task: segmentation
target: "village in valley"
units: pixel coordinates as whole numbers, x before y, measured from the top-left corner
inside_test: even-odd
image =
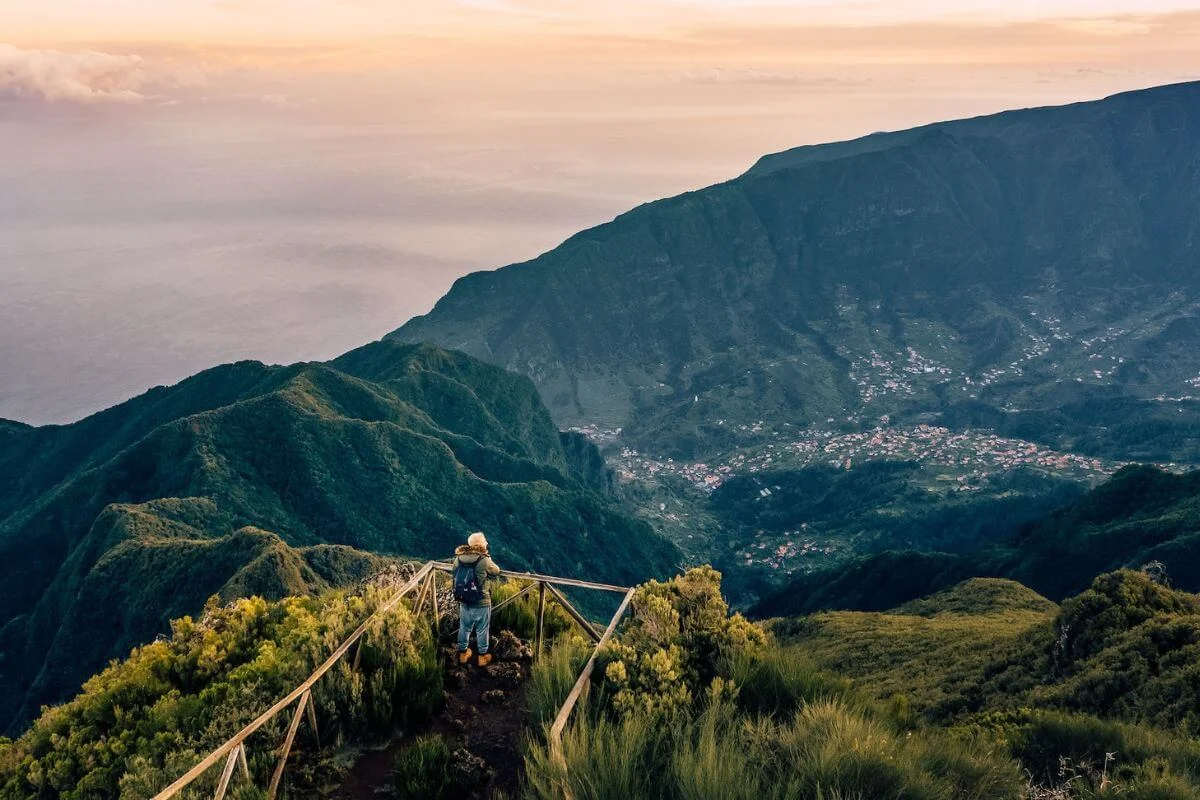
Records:
[[[1024,467],[1053,472],[1062,476],[1095,483],[1114,473],[1124,463],[1057,451],[1030,442],[979,431],[955,432],[943,427],[922,424],[908,427],[878,427],[863,432],[843,433],[809,429],[793,431],[769,429],[764,421],[738,427],[740,433],[764,441],[700,463],[656,457],[625,446],[609,457],[621,481],[652,481],[668,476],[681,478],[699,492],[710,493],[734,476],[781,469],[796,469],[821,464],[848,469],[858,462],[881,459],[908,461],[954,468],[956,491],[970,491],[989,474]],[[603,431],[591,426],[575,429],[602,445],[610,445],[619,439],[620,429]]]
[[[1030,475],[1034,494],[1055,482],[1094,487],[1125,466],[1126,462],[1065,451],[1024,439],[1003,436],[985,428],[949,428],[908,413],[901,422],[895,413],[940,390],[969,401],[988,396],[1004,413],[1018,413],[1012,395],[1001,399],[1003,387],[1020,387],[1032,370],[1048,367],[1064,374],[1059,383],[1104,386],[1116,379],[1134,339],[1162,326],[1161,321],[1137,328],[1121,325],[1070,333],[1057,314],[1031,308],[1027,318],[1013,321],[1021,340],[1010,361],[979,371],[965,371],[927,354],[947,351],[946,333],[931,331],[919,347],[908,345],[892,352],[880,344],[840,352],[861,404],[821,423],[715,419],[706,424],[722,430],[723,449],[700,460],[678,459],[648,451],[628,438],[620,428],[590,425],[573,428],[601,447],[636,513],[678,544],[689,558],[704,559],[722,551],[741,567],[785,576],[819,569],[855,554],[855,540],[818,522],[798,522],[792,529],[767,531],[750,526],[734,533],[711,513],[708,501],[717,490],[739,477],[763,476],[756,484],[764,504],[778,488],[779,475],[814,467],[850,471],[869,463],[902,462],[919,466],[918,490],[945,501],[995,500],[1013,495],[1009,485],[1014,475]],[[1175,393],[1145,396],[1147,402],[1181,405],[1195,400],[1189,390],[1200,389],[1200,376],[1181,381]],[[873,513],[903,516],[912,509],[888,506]],[[1188,466],[1164,462],[1155,466],[1175,472]],[[844,316],[852,317],[857,310],[845,305]],[[781,360],[766,364],[767,370],[781,366]],[[703,392],[691,399],[701,403]]]
[[[855,543],[821,525],[804,522],[784,531],[742,530],[733,538],[706,508],[707,497],[738,476],[763,476],[758,494],[765,502],[776,491],[771,474],[819,466],[845,471],[878,460],[923,464],[930,479],[929,491],[944,495],[994,491],[997,483],[1014,470],[1026,470],[1095,485],[1120,468],[1124,463],[1057,451],[1028,441],[1003,437],[984,431],[954,431],[934,425],[888,426],[886,417],[875,428],[857,432],[799,429],[784,425],[774,429],[764,421],[736,426],[737,433],[746,437],[747,444],[705,461],[689,461],[652,455],[621,443],[621,430],[587,426],[575,428],[604,448],[620,483],[639,499],[637,513],[682,547],[689,558],[710,558],[712,553],[725,550],[739,567],[785,577],[823,568],[855,554]]]

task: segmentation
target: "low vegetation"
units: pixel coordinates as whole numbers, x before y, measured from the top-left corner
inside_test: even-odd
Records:
[[[1121,789],[1122,796],[1200,797],[1200,747],[1190,738],[1200,733],[1200,597],[1163,586],[1149,573],[1124,570],[1099,576],[1088,590],[1057,607],[1014,582],[977,580],[887,613],[834,612],[774,623],[772,627],[790,649],[804,653],[822,667],[853,677],[856,687],[877,701],[911,709],[928,724],[1001,742],[1023,766],[1036,786],[1066,793],[1046,796],[1098,796]]]
[[[5,800],[123,798],[149,798],[298,684],[379,604],[379,594],[370,590],[363,595],[329,593],[318,599],[293,597],[275,603],[252,597],[221,606],[212,601],[198,620],[186,616],[174,623],[171,637],[134,650],[127,660],[114,664],[88,681],[76,699],[45,711],[24,736],[0,746],[0,797]],[[434,712],[442,697],[442,674],[429,631],[400,606],[377,620],[365,638],[357,670],[344,659],[313,688],[321,744],[376,738],[419,726]],[[303,725],[287,776],[293,792],[304,793],[333,768],[319,754],[311,731]],[[267,785],[289,717],[280,715],[249,740],[249,766],[258,787]],[[195,796],[211,795],[219,770],[212,770],[194,786]]]
[[[590,698],[564,736],[560,761],[543,739],[534,738],[528,746],[527,793],[532,797],[554,797],[559,786],[566,785],[580,798],[813,798],[892,797],[901,798],[1018,797],[1025,781],[1015,762],[996,746],[934,730],[913,730],[904,711],[876,704],[857,694],[846,680],[827,674],[781,650],[763,630],[737,615],[730,616],[720,593],[720,575],[710,569],[698,569],[665,583],[652,582],[638,590],[633,621],[602,654]],[[540,666],[533,681],[547,684],[543,696],[554,696],[549,684],[562,685],[562,662]]]
[[[440,735],[427,735],[419,738],[401,751],[395,763],[393,771],[392,796],[397,800],[454,800],[470,796],[474,787],[469,773],[461,769],[451,745]]]
[[[591,683],[555,749],[547,731],[593,648],[556,604],[547,605],[546,630],[552,644],[533,668],[526,689],[529,716],[523,797],[558,798],[564,786],[578,798],[730,800],[893,798],[898,800],[1087,800],[1112,797],[1164,800],[1200,797],[1200,672],[1200,597],[1164,586],[1160,575],[1126,570],[1099,576],[1088,590],[1058,606],[1012,580],[977,579],[884,613],[834,612],[758,625],[731,613],[721,593],[721,574],[707,567],[637,589],[630,618],[598,655]],[[171,638],[142,648],[90,680],[75,701],[46,711],[18,740],[0,740],[0,798],[149,798],[302,679],[379,602],[375,591],[360,596],[331,591],[318,599],[211,601],[200,618],[177,620]],[[314,689],[322,744],[344,744],[420,732],[442,701],[442,671],[428,631],[401,608],[387,614],[369,634],[357,668],[343,662]],[[400,751],[392,775],[392,795],[400,797],[469,797],[486,765],[440,736],[424,734]],[[340,767],[304,725],[286,779],[291,796],[306,796],[335,781]],[[287,718],[283,715],[250,740],[250,768],[258,787],[266,785]],[[529,592],[496,614],[496,627],[529,636],[536,619],[537,595]],[[497,603],[519,591],[515,583],[495,587]],[[237,785],[240,800],[262,797],[260,791]],[[194,791],[211,792],[216,769]]]

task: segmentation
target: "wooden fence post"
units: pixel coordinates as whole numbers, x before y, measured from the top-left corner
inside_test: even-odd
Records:
[[[310,693],[306,691],[301,696],[287,733],[279,761],[273,775],[269,786],[268,795],[269,800],[275,800],[288,758],[300,723],[303,718],[305,708],[308,704]]]
[[[544,617],[546,601],[546,586],[545,582],[539,581],[539,593],[538,608],[535,631],[535,643],[534,660],[540,660],[543,648],[544,628]]]
[[[428,585],[428,579],[422,579],[416,599],[414,601],[412,612],[414,620],[419,617],[423,606]]]
[[[320,741],[314,702],[310,694],[309,701],[306,706],[306,713],[314,736],[316,747],[319,751],[320,747]]]
[[[239,745],[230,752],[226,760],[214,798],[214,800],[223,800],[225,795],[233,772],[238,760],[238,755],[242,746]]]
[[[362,651],[366,641],[367,635],[365,632],[357,643],[354,657],[352,661],[352,668],[354,671],[358,671],[361,663]]]
[[[239,763],[244,777],[247,782],[251,782],[252,780],[248,764],[245,745],[244,743],[238,747]]]
[[[429,577],[431,585],[431,594],[433,621],[434,639],[436,644],[440,636],[440,619],[441,613],[437,594],[438,590],[437,585],[437,570],[431,570]]]

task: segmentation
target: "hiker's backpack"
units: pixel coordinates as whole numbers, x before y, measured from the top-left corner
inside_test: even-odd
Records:
[[[476,573],[476,563],[466,564],[460,560],[454,572],[454,597],[458,602],[470,605],[478,604],[482,601],[484,594]]]

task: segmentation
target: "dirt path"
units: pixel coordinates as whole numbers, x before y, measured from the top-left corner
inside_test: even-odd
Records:
[[[492,649],[495,659],[489,666],[479,668],[474,659],[465,667],[459,666],[453,647],[442,648],[445,667],[446,701],[442,710],[421,733],[440,733],[455,746],[465,748],[471,755],[482,759],[490,776],[478,796],[487,799],[499,792],[510,798],[515,797],[520,781],[523,764],[520,748],[527,720],[525,692],[531,659],[528,644],[505,632],[495,637]],[[410,735],[393,741],[384,748],[364,751],[330,800],[380,800],[391,781],[392,766],[397,756],[416,736]]]

